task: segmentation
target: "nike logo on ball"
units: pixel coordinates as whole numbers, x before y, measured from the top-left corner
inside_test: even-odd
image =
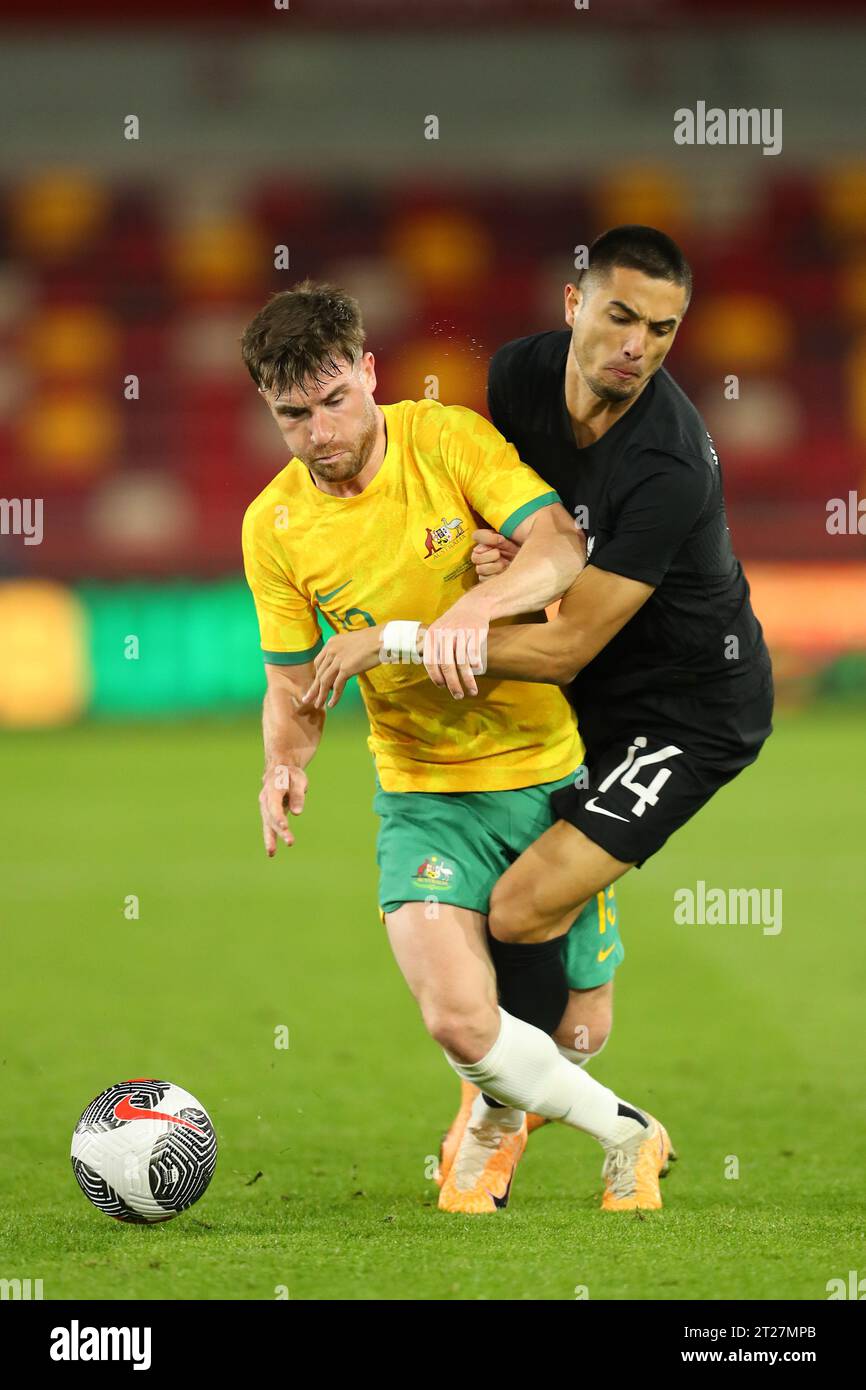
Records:
[[[115,1118],[124,1121],[140,1119],[157,1119],[179,1124],[193,1129],[199,1133],[205,1133],[200,1127],[181,1117],[158,1111],[134,1106],[127,1095],[115,1104],[113,1113]]]

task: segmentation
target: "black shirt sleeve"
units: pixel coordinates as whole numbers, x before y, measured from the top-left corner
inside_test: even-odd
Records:
[[[660,584],[678,552],[699,519],[710,497],[713,481],[709,466],[705,460],[645,450],[628,464],[628,477],[622,497],[618,502],[611,535],[596,546],[589,562],[605,570],[655,586]]]

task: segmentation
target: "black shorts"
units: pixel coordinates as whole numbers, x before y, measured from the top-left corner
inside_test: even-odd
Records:
[[[616,859],[639,866],[662,847],[671,834],[683,825],[721,788],[757,757],[761,745],[747,752],[739,765],[718,765],[691,754],[681,738],[666,739],[655,734],[621,736],[606,744],[598,754],[587,756],[586,784],[562,788],[551,794],[551,805],[558,818],[569,822]]]

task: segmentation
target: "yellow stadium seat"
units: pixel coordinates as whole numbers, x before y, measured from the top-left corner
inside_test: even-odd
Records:
[[[85,305],[47,307],[30,322],[23,346],[23,355],[33,369],[51,376],[77,376],[107,369],[117,358],[117,333],[109,317],[96,307]]]
[[[599,228],[611,227],[625,224],[641,224],[663,228],[673,236],[690,216],[689,196],[685,187],[678,177],[667,168],[638,165],[621,167],[612,175],[600,181],[596,190],[596,204]]]
[[[107,204],[107,194],[89,175],[75,170],[58,170],[41,174],[27,181],[14,190],[10,201],[10,220],[13,239],[21,252],[40,258],[50,259],[74,253],[93,238],[104,222]]]
[[[251,223],[239,221],[215,223],[202,222],[182,229],[175,233],[170,245],[169,259],[175,277],[183,291],[192,294],[243,294],[273,270],[274,250],[266,245],[260,231]]]
[[[26,409],[18,425],[22,452],[36,473],[57,478],[79,478],[101,473],[113,465],[121,434],[121,423],[117,407],[94,391],[58,392],[44,391]]]
[[[413,280],[431,289],[456,289],[464,285],[477,283],[486,273],[494,255],[487,231],[471,216],[452,209],[434,209],[414,213],[399,221],[390,238],[390,255],[399,267]]]
[[[825,175],[821,192],[824,215],[829,228],[837,237],[845,239],[866,237],[866,163],[855,163],[836,167]]]
[[[461,404],[483,413],[485,406],[486,380],[486,359],[475,354],[464,342],[442,336],[411,342],[395,356],[387,371],[391,398],[396,400],[429,398],[438,399],[444,404]]]
[[[866,325],[866,257],[852,261],[840,269],[840,300],[842,311],[849,320],[855,323]]]
[[[4,653],[0,669],[0,725],[8,727],[38,727],[67,723],[83,714],[89,695],[89,664],[84,616],[77,595],[60,584],[43,580],[14,580],[0,583],[0,649]]]
[[[691,347],[709,367],[735,372],[744,367],[763,369],[780,366],[791,352],[792,328],[785,308],[769,297],[749,294],[726,294],[699,302],[689,311],[692,317],[689,340]]]

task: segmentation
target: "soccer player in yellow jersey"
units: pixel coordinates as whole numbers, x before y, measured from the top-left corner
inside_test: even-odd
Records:
[[[465,408],[424,400],[377,406],[374,357],[366,351],[359,306],[338,288],[306,282],[269,300],[243,333],[244,360],[283,437],[291,460],[246,511],[243,528],[244,565],[258,615],[267,680],[263,714],[265,765],[260,803],[266,852],[295,842],[285,811],[301,814],[308,784],[305,770],[315,752],[327,713],[311,697],[324,644],[316,612],[324,612],[338,633],[326,645],[343,663],[332,698],[338,698],[347,677],[359,672],[376,772],[375,809],[379,815],[380,910],[394,953],[430,1034],[463,1072],[485,1057],[485,1094],[475,1093],[445,1155],[440,1207],[449,1211],[491,1212],[504,1205],[527,1137],[527,1112],[587,1131],[606,1148],[605,1172],[615,1176],[638,1131],[658,1134],[651,1191],[638,1204],[659,1206],[657,1179],[671,1153],[662,1127],[576,1066],[601,1045],[592,1003],[621,958],[612,889],[598,895],[550,950],[562,955],[562,994],[555,999],[533,987],[534,947],[522,964],[512,945],[504,974],[485,924],[490,892],[510,863],[553,822],[548,795],[579,775],[583,751],[573,712],[557,686],[477,678],[483,701],[460,706],[401,647],[400,618],[433,623],[475,582],[472,532],[484,523],[521,545],[511,573],[523,577],[526,614],[565,591],[584,564],[582,537],[552,491],[487,421]],[[610,1178],[604,1207],[617,1209]]]

